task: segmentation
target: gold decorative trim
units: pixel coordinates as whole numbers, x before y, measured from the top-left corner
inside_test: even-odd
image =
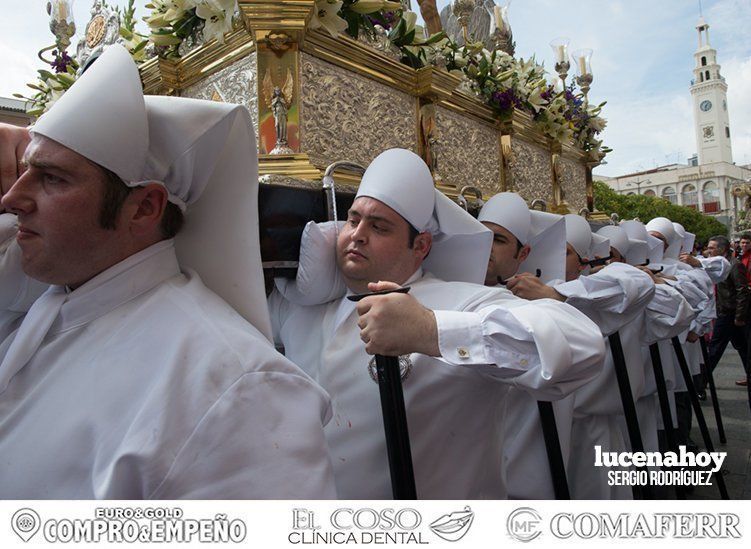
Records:
[[[214,40],[193,50],[187,55],[181,59],[163,58],[152,59],[142,64],[139,68],[144,86],[145,94],[172,94],[176,91],[184,89],[217,72],[255,51],[255,45],[250,36],[244,28],[238,28],[225,36],[225,43],[221,44]]]
[[[312,16],[315,5],[315,0],[238,0],[238,6],[246,27],[258,42],[266,39],[270,33],[282,31],[293,36],[296,41],[304,39],[308,23]]]
[[[418,96],[433,101],[441,101],[448,100],[461,82],[461,78],[445,71],[432,67],[424,67],[416,71],[416,91]]]
[[[320,180],[324,174],[312,164],[307,154],[300,153],[300,154],[259,155],[259,176],[268,175],[279,175],[293,177],[310,180]]]
[[[343,35],[334,38],[324,31],[317,30],[308,32],[302,47],[304,52],[328,62],[414,96],[418,96],[417,71],[381,53],[367,45]]]

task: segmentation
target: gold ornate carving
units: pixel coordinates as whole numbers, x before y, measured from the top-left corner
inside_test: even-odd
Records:
[[[104,37],[106,28],[106,22],[104,16],[99,14],[92,18],[86,28],[86,43],[89,48],[95,48],[101,42]]]
[[[513,155],[512,140],[511,135],[501,135],[499,140],[500,144],[501,166],[501,191],[513,191],[513,180],[512,182],[510,167],[514,157]]]
[[[313,180],[320,179],[323,175],[321,170],[312,165],[307,154],[298,154],[259,155],[259,176],[265,176],[272,175],[293,177],[308,180]]]
[[[198,82],[248,56],[255,51],[255,45],[246,31],[241,28],[226,35],[224,45],[214,41],[196,48],[180,59],[152,59],[142,64],[139,68],[144,86],[145,93],[154,94],[170,94],[177,90],[185,89]]]
[[[435,105],[432,103],[425,103],[420,107],[419,114],[420,137],[419,144],[420,155],[428,166],[437,185],[442,178],[438,170],[437,156],[439,145],[439,136],[436,128],[435,111]]]
[[[367,166],[377,154],[388,148],[399,147],[417,151],[416,99],[398,91],[303,53],[301,71],[301,122],[302,150],[309,154],[313,163],[320,168],[324,168],[334,161],[345,159]]]
[[[440,133],[440,147],[438,151],[438,163],[444,183],[460,189],[466,186],[473,186],[481,189],[484,195],[492,196],[501,190],[501,162],[497,129],[478,123],[471,119],[439,105],[436,109],[437,127]]]
[[[238,0],[238,6],[246,27],[253,35],[257,41],[264,40],[269,34],[283,31],[291,36],[296,41],[301,41],[304,37],[307,25],[312,15],[315,4],[315,0]]]

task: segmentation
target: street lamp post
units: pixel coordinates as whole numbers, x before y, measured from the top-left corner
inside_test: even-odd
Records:
[[[651,183],[651,180],[647,179],[643,180],[639,180],[631,182],[626,183],[627,188],[628,187],[632,187],[635,185],[637,189],[637,194],[641,194],[640,192],[640,188],[642,184],[647,183],[647,184]]]

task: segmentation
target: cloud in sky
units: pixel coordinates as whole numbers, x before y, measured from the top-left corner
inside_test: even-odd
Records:
[[[696,150],[689,88],[697,43],[698,2],[682,0],[514,0],[509,11],[518,55],[527,59],[533,55],[552,69],[552,52],[548,44],[556,36],[568,36],[571,40],[571,49],[590,47],[594,49],[593,63],[594,81],[590,95],[591,102],[608,101],[603,113],[609,122],[604,134],[605,142],[614,149],[597,173],[614,176],[640,169],[673,162],[684,162]],[[728,96],[734,160],[738,163],[751,164],[751,60],[751,35],[748,31],[748,22],[751,18],[751,0],[703,0],[704,17],[710,25],[710,38],[728,85]],[[36,57],[36,51],[52,42],[44,9],[47,0],[30,0],[22,2],[8,2],[0,19],[0,54],[3,60],[4,75],[0,82],[0,96],[9,96],[14,92],[26,92],[25,83],[33,80],[41,63]],[[80,36],[87,20],[92,0],[76,0],[75,11]],[[136,0],[137,16],[144,17],[146,0]],[[126,5],[127,0],[111,0],[110,4]],[[438,0],[439,9],[448,4],[448,0]]]

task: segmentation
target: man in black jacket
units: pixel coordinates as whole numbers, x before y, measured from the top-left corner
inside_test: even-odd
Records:
[[[715,321],[711,340],[709,344],[709,366],[713,371],[730,341],[738,352],[747,375],[749,371],[747,346],[749,326],[747,324],[749,304],[751,293],[748,286],[745,266],[736,258],[732,263],[732,268],[728,277],[722,282],[716,285],[716,297],[717,317]],[[707,248],[707,256],[724,256],[730,260],[730,244],[727,238],[723,236],[714,236],[709,241]]]

